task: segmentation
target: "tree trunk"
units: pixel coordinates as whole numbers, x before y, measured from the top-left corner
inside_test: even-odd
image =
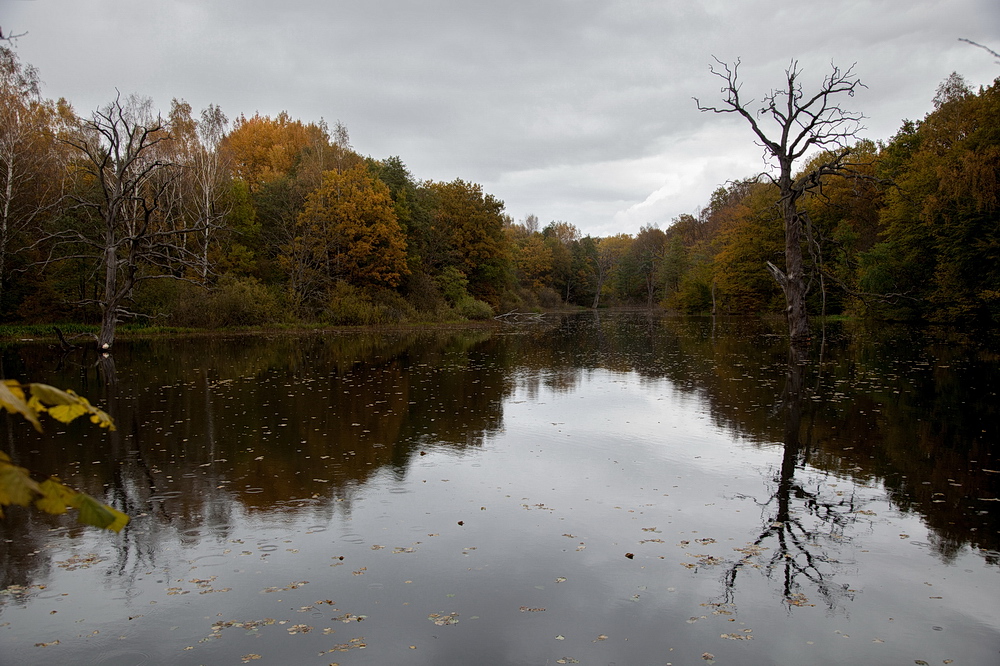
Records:
[[[592,308],[596,310],[598,308],[602,289],[604,281],[603,277],[599,276],[597,284],[593,303]]]
[[[801,242],[802,232],[802,221],[793,202],[786,205],[785,218],[785,280],[782,285],[786,301],[786,310],[790,339],[793,345],[806,344],[810,336],[806,304],[806,293]]]
[[[101,300],[102,322],[97,344],[100,350],[109,350],[113,345],[118,317],[118,309],[119,303],[117,278],[118,280],[118,259],[116,249],[113,240],[113,232],[109,229],[106,233],[106,242],[104,251],[105,275],[105,283],[103,296]]]

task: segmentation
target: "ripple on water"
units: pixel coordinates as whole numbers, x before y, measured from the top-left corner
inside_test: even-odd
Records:
[[[150,496],[149,501],[161,501],[178,497],[182,495],[182,492],[178,490],[179,491],[167,491],[163,492]]]
[[[346,533],[341,535],[341,540],[345,541],[349,543],[359,544],[363,544],[365,540],[362,535],[355,533]]]
[[[212,566],[226,563],[229,559],[227,555],[220,553],[216,554],[210,554],[201,556],[188,560],[189,564],[199,563],[202,566]],[[209,560],[208,563],[204,561]]]

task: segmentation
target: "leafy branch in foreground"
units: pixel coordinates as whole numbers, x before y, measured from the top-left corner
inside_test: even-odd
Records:
[[[33,503],[37,509],[55,515],[63,514],[70,508],[78,509],[78,522],[119,532],[130,520],[127,515],[85,494],[69,488],[54,476],[40,483],[33,480],[28,469],[14,465],[8,454],[0,451],[0,518],[3,506],[12,505],[27,506]],[[70,391],[64,391],[45,384],[35,383],[24,385],[16,381],[0,381],[0,405],[10,413],[19,413],[41,433],[42,428],[38,417],[44,413],[64,424],[87,414],[91,421],[103,428],[115,429],[111,417],[105,412],[91,405],[87,399]]]

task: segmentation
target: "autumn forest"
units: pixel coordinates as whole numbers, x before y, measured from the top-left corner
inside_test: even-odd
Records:
[[[255,115],[230,117],[215,105],[199,111],[177,98],[164,113],[147,98],[123,93],[95,112],[78,112],[69,101],[42,98],[38,73],[10,48],[0,46],[0,321],[10,324],[86,323],[100,326],[99,344],[113,344],[117,324],[206,328],[282,324],[374,325],[487,318],[503,313],[561,307],[639,306],[680,312],[746,315],[783,312],[786,300],[767,263],[782,266],[785,244],[778,188],[768,176],[740,175],[708,194],[703,208],[637,232],[599,238],[583,235],[571,221],[512,220],[502,201],[468,181],[432,182],[410,173],[401,157],[369,158],[356,153],[344,124]],[[823,178],[798,201],[805,223],[802,242],[809,314],[960,323],[1000,322],[1000,80],[974,91],[955,73],[932,92],[934,110],[921,120],[907,121],[886,142],[852,139],[849,170]],[[798,165],[804,171],[829,157],[820,151]]]

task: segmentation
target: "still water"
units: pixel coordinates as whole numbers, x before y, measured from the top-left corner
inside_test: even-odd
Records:
[[[48,346],[26,344],[2,350],[3,375],[76,389],[113,414],[119,430],[103,433],[88,425],[54,426],[39,438],[14,419],[4,428],[3,448],[38,475],[53,474],[129,513],[134,521],[119,535],[77,526],[69,520],[12,509],[0,524],[0,664],[615,664],[1000,664],[1000,462],[998,455],[1000,362],[996,346],[939,330],[828,328],[805,356],[790,358],[778,324],[585,313],[490,329],[378,334],[323,334],[140,341],[117,346],[113,368],[100,371],[90,350],[65,356]]]

